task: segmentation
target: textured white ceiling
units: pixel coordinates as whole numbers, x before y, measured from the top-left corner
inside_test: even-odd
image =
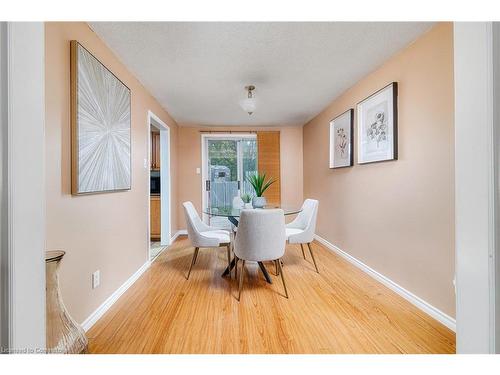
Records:
[[[433,24],[412,22],[392,23],[387,22],[361,23],[332,22],[326,23],[220,22],[98,22],[89,25],[180,124],[221,125],[302,125],[316,115],[341,93],[430,28]],[[248,84],[256,84],[256,94],[259,101],[256,112],[250,116],[239,107],[238,101],[246,96],[244,86]]]

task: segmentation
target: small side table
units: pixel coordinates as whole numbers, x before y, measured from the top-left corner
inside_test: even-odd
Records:
[[[61,260],[66,253],[63,251],[47,251],[45,256],[46,268],[46,339],[47,353],[68,354],[86,353],[88,348],[88,341],[84,331],[81,326],[72,319],[65,307],[60,293],[58,273]]]

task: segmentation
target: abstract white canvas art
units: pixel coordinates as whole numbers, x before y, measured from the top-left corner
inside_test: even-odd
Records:
[[[353,109],[349,109],[349,110],[338,116],[330,122],[330,157],[329,168],[333,169],[336,168],[348,167],[353,165]]]
[[[358,146],[358,164],[369,163],[397,159],[397,83],[394,82],[357,104]]]
[[[131,189],[131,96],[129,88],[125,85],[87,50],[76,41],[71,41],[72,114],[72,194],[84,194]]]

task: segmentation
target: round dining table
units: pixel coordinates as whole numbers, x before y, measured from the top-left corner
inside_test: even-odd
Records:
[[[241,211],[248,209],[255,209],[253,208],[217,207],[208,207],[203,210],[203,213],[209,215],[211,218],[212,216],[219,217],[226,217],[231,224],[237,227],[239,222],[238,220],[241,213]],[[283,210],[285,216],[298,214],[302,210],[301,208],[285,206],[273,205],[267,205],[262,208],[255,208],[259,210],[262,209],[274,209],[278,208]],[[272,280],[267,270],[262,262],[258,262],[259,267],[261,270],[267,282],[271,284]],[[234,257],[229,266],[223,272],[222,276],[227,276],[235,266],[235,260]]]

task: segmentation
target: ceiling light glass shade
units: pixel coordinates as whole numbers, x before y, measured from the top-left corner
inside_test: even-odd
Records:
[[[255,111],[256,107],[256,98],[254,97],[250,98],[248,98],[241,100],[239,104],[240,104],[241,108],[250,115]]]

